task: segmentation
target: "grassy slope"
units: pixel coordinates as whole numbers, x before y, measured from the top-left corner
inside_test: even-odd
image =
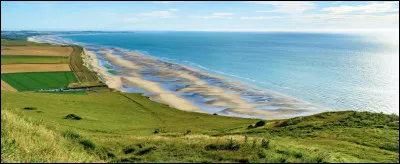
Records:
[[[71,68],[75,73],[77,77],[80,82],[95,82],[95,83],[99,82],[99,79],[97,78],[97,74],[91,71],[86,67],[83,65],[83,61],[81,57],[81,54],[83,50],[82,47],[75,46],[71,46],[73,47],[73,51],[70,57],[69,61]]]
[[[21,117],[33,120],[41,120],[40,124],[52,131],[61,135],[66,133],[70,133],[81,137],[63,137],[74,143],[78,143],[87,140],[94,145],[93,149],[86,148],[88,153],[96,154],[99,158],[106,161],[157,162],[245,162],[341,162],[398,162],[398,116],[364,112],[334,112],[286,120],[269,121],[265,127],[251,129],[247,129],[248,125],[253,124],[259,120],[226,117],[180,111],[159,103],[153,102],[138,94],[128,94],[124,96],[117,92],[111,92],[104,89],[95,93],[90,93],[86,95],[73,95],[38,93],[24,93],[2,92],[2,110],[21,113]],[[83,118],[81,120],[71,120],[62,118],[69,114],[75,114]],[[229,150],[206,150],[209,145],[220,145]],[[268,148],[262,148],[260,141],[264,138],[270,141]],[[24,107],[37,107],[36,111],[23,110]],[[233,137],[233,146],[228,144],[228,138]],[[234,151],[232,150],[235,144],[239,144],[240,148]],[[244,135],[248,135],[248,140],[245,144]],[[191,131],[189,135],[185,135],[187,129]],[[153,134],[156,129],[159,133]],[[256,144],[252,146],[255,138]]]
[[[2,55],[1,58],[1,64],[67,64],[68,62],[68,57],[49,56],[8,56]]]

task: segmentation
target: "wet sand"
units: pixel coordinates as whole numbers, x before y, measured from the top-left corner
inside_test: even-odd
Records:
[[[86,48],[83,58],[87,67],[90,67],[101,76],[109,87],[126,92],[133,90],[139,90],[150,97],[151,100],[163,103],[175,108],[183,110],[212,113],[216,113],[241,117],[278,117],[284,115],[303,115],[307,113],[314,113],[317,111],[324,111],[325,109],[319,106],[312,104],[278,93],[254,87],[223,77],[211,74],[201,70],[183,65],[168,62],[144,55],[136,51],[130,51],[118,48],[107,48],[99,46],[87,45],[81,45]],[[38,37],[30,39],[34,41],[57,44],[65,44],[69,41],[55,39],[48,36]],[[109,70],[115,71],[115,74],[111,74]]]

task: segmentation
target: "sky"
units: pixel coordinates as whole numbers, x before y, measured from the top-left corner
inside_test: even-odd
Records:
[[[59,2],[40,1],[32,2],[23,2],[1,1],[1,30],[31,30],[68,31],[91,30],[116,31],[297,31],[352,30],[356,31],[363,30],[376,30],[399,29],[399,1],[323,1],[319,2],[315,1],[310,2],[304,1],[221,1],[211,1],[207,2],[199,1],[127,1],[111,2],[103,1],[95,2],[91,1]]]

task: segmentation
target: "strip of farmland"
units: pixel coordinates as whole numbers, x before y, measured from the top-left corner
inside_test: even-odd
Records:
[[[6,55],[2,55],[1,58],[1,62],[2,66],[4,64],[68,64],[68,57],[56,56],[24,56]]]
[[[70,83],[77,82],[77,80],[73,72],[69,71],[70,72],[41,72],[19,73],[9,73],[1,74],[1,79],[19,91],[33,91],[43,89],[55,89],[66,88]]]
[[[1,72],[2,74],[7,73],[11,73],[30,72],[51,72],[66,71],[70,71],[70,68],[68,64],[12,64],[8,65],[1,65]]]
[[[20,55],[29,56],[69,56],[72,52],[73,51],[72,47],[68,47],[50,46],[8,46],[2,49],[1,50],[1,55],[15,55],[22,56]]]

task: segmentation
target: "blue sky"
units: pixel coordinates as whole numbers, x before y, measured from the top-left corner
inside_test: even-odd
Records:
[[[291,1],[282,2],[264,1],[201,2],[185,1],[159,1],[127,2],[123,1],[117,2],[29,2],[7,2],[1,1],[1,30],[145,30],[156,31],[160,30],[185,31],[283,31],[333,30],[349,30],[394,29],[399,29],[399,3],[395,1],[363,2],[331,1],[313,2],[301,1],[297,2]]]

